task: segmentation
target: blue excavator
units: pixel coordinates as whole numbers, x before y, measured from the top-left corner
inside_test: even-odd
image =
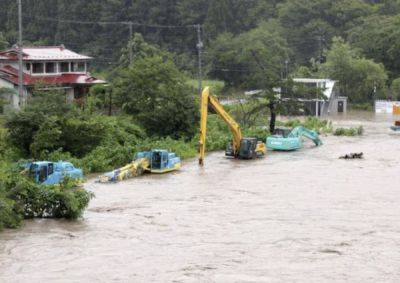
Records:
[[[69,162],[61,161],[57,162],[41,161],[35,161],[26,164],[23,173],[27,174],[30,178],[34,180],[36,183],[46,185],[56,185],[61,183],[66,177],[71,179],[78,180],[83,180],[83,172],[80,168],[75,168],[73,164]]]
[[[292,129],[286,128],[276,128],[273,135],[268,137],[266,141],[268,149],[280,151],[292,151],[300,149],[303,145],[302,138],[303,137],[307,138],[313,141],[316,146],[322,145],[322,142],[317,132],[306,128],[302,126],[299,126]]]

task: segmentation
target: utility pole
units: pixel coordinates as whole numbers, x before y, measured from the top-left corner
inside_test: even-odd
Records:
[[[133,49],[132,51],[133,46],[130,43],[132,39],[133,35],[133,24],[130,20],[130,22],[128,22],[129,26],[129,39],[128,43],[129,51],[129,60],[131,66],[133,62]]]
[[[26,101],[25,100],[23,86],[23,58],[23,52],[22,45],[23,47],[22,36],[22,0],[18,0],[18,23],[19,29],[18,50],[18,65],[19,63],[18,88],[19,102],[18,109],[20,106],[24,106]]]
[[[196,46],[198,51],[198,83],[199,93],[201,96],[202,88],[202,50],[204,45],[203,44],[201,36],[201,26],[202,25],[198,24],[196,26],[197,33],[197,37],[198,41]]]

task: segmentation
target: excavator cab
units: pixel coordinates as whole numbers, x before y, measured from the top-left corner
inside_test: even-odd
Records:
[[[65,177],[77,180],[83,179],[83,172],[80,168],[75,168],[72,163],[60,161],[58,162],[40,161],[36,161],[25,164],[25,168],[24,172],[29,174],[27,175],[38,184],[51,185],[60,184]]]
[[[292,130],[293,129],[285,128],[276,128],[273,133],[274,136],[280,136],[286,138],[289,136]]]
[[[166,168],[168,164],[169,153],[167,151],[163,150],[155,150],[152,152],[152,156],[151,169],[161,170]]]
[[[257,157],[257,155],[256,151],[258,142],[257,138],[242,138],[238,154],[238,158],[245,159],[251,159]]]
[[[257,157],[259,157],[265,154],[265,147],[263,143],[261,142],[256,138],[242,138],[241,140],[239,149],[237,154],[236,156],[233,148],[233,144],[231,143],[228,144],[225,152],[225,156],[234,157],[236,157],[242,159],[251,159]]]

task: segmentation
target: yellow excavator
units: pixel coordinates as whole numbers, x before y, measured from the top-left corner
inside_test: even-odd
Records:
[[[201,117],[200,124],[199,159],[199,163],[202,167],[204,163],[206,144],[206,132],[207,124],[208,106],[210,105],[228,125],[233,135],[233,141],[227,147],[225,153],[226,156],[242,159],[251,159],[257,157],[263,157],[266,153],[266,147],[263,142],[254,137],[242,137],[242,136],[239,124],[226,112],[216,97],[211,94],[208,86],[203,91],[201,97],[200,105]]]

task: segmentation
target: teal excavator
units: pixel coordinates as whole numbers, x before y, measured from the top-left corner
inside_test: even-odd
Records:
[[[316,146],[322,145],[322,141],[321,141],[317,132],[306,128],[302,126],[299,126],[292,129],[286,128],[279,128],[275,129],[274,134],[271,136],[267,137],[267,148],[272,150],[285,151],[291,151],[296,150],[302,148],[302,137],[308,138],[313,141]]]

